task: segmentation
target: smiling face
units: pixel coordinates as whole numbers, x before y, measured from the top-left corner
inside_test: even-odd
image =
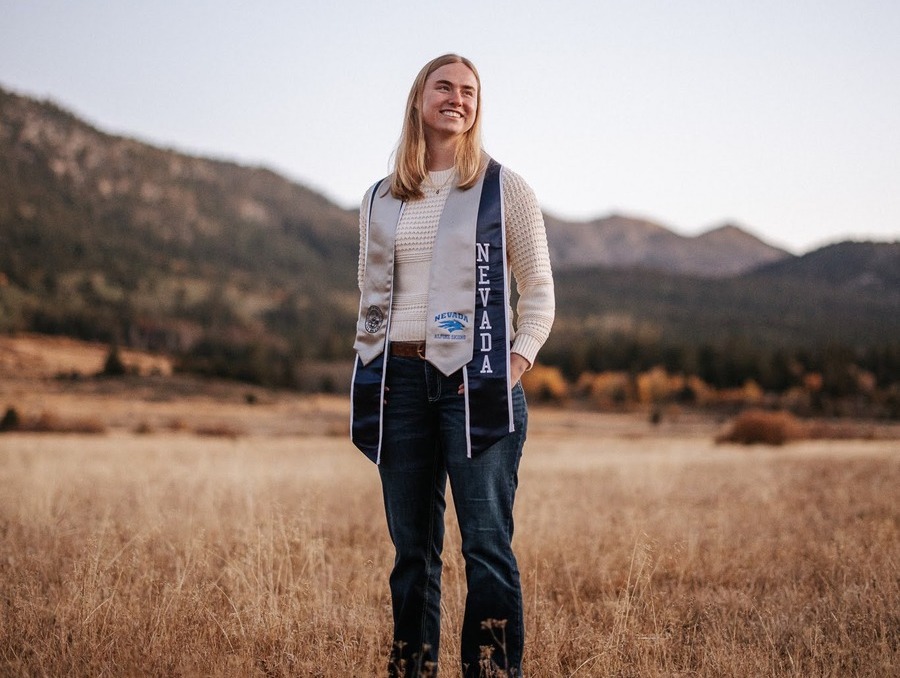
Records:
[[[478,81],[474,73],[463,63],[450,63],[438,68],[427,77],[422,95],[421,108],[421,117],[426,139],[430,142],[445,142],[450,139],[459,138],[472,128],[476,120],[478,104]]]

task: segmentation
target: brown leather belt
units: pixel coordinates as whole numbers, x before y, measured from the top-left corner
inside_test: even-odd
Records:
[[[410,358],[425,359],[425,349],[426,345],[424,341],[418,342],[390,342],[390,355],[398,357]]]

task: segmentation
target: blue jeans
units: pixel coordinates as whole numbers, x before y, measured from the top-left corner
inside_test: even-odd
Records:
[[[514,676],[520,676],[524,636],[522,596],[518,567],[510,544],[513,534],[513,504],[518,481],[517,471],[526,434],[527,412],[523,389],[519,383],[512,390],[515,430],[473,459],[467,458],[464,396],[457,394],[463,377],[459,371],[447,378],[424,360],[390,357],[387,368],[387,388],[380,471],[389,532],[397,553],[390,579],[394,624],[394,642],[389,675],[409,676],[436,675],[440,632],[440,603],[446,481],[449,477],[460,530],[468,590],[462,628],[461,649],[462,670],[464,676],[479,676],[485,664],[481,646],[493,648],[490,662]]]

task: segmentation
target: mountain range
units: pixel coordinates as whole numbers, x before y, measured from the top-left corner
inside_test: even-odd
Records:
[[[621,268],[638,268],[706,277],[722,277],[743,273],[766,263],[793,258],[789,253],[766,243],[733,224],[726,224],[695,237],[686,237],[650,221],[615,214],[588,222],[569,223],[546,214],[548,242],[554,267],[558,270],[594,267]]]
[[[355,277],[358,242],[357,214],[267,169],[188,155],[102,132],[51,102],[39,101],[0,89],[0,330],[28,329],[106,339],[178,351],[211,336],[237,344],[262,341],[284,351],[323,358],[348,356],[358,300]],[[749,340],[791,344],[838,339],[858,346],[900,337],[900,243],[841,243],[798,257],[766,243],[731,223],[695,237],[685,237],[653,222],[616,214],[588,222],[566,222],[549,214],[545,217],[558,294],[557,348],[577,333],[643,331],[681,341],[714,341],[739,333]],[[831,305],[836,316],[822,312]]]

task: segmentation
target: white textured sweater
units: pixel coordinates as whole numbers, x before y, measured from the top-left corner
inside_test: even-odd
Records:
[[[543,217],[533,191],[521,177],[504,167],[502,177],[507,254],[510,269],[515,279],[519,296],[515,326],[510,329],[510,336],[514,338],[512,351],[524,356],[532,365],[540,348],[547,339],[555,314],[554,290]],[[440,217],[452,182],[455,178],[455,169],[430,173],[423,186],[424,198],[406,203],[396,229],[393,292],[389,340],[394,341],[421,341],[425,338],[430,265]],[[370,192],[366,192],[360,211],[360,248],[358,270],[358,281],[361,290],[365,270],[367,231],[367,210]]]

